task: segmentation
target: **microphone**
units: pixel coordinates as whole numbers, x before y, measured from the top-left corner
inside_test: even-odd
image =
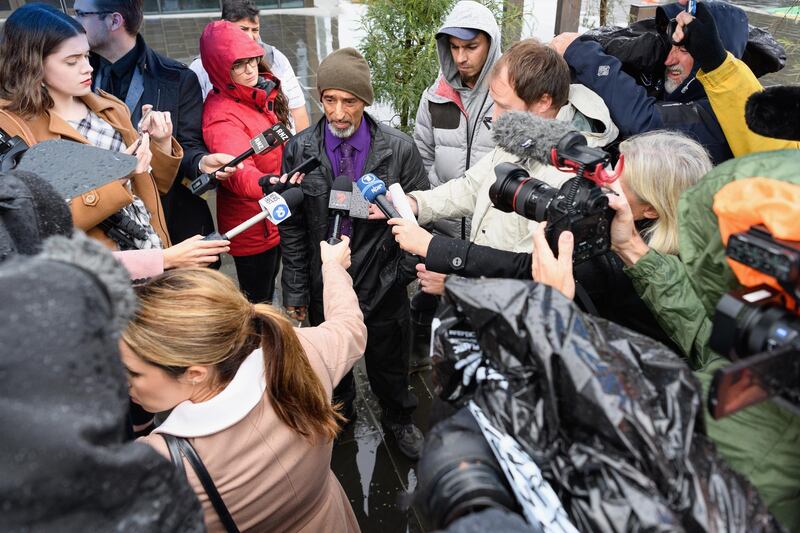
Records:
[[[766,137],[794,141],[800,141],[800,108],[797,104],[800,94],[800,88],[793,86],[775,86],[767,88],[763,91],[752,94],[747,101],[745,111],[746,126],[753,132]]]
[[[576,131],[570,124],[558,120],[544,119],[531,113],[514,111],[504,113],[494,122],[493,137],[494,141],[504,150],[523,159],[532,160],[544,165],[552,165],[552,151],[566,135]]]
[[[348,220],[352,197],[352,182],[350,178],[346,176],[338,176],[334,180],[329,199],[329,210],[334,213],[333,227],[331,235],[327,240],[328,244],[334,245],[341,242],[342,224],[345,220]]]
[[[250,148],[222,167],[210,173],[205,173],[199,176],[190,183],[189,187],[194,195],[201,195],[215,188],[217,184],[216,172],[223,168],[235,166],[251,156],[265,154],[273,150],[287,141],[293,136],[289,130],[281,124],[279,122],[250,140]]]
[[[297,208],[302,202],[304,198],[303,192],[297,188],[290,188],[280,194],[276,193],[272,193],[259,200],[259,202],[263,210],[259,213],[250,218],[223,234],[215,232],[205,236],[203,240],[229,240],[261,221],[268,218],[272,222],[277,225],[289,218],[291,215],[291,210]]]
[[[389,218],[400,218],[401,216],[390,201],[386,197],[387,190],[384,182],[372,173],[370,173],[361,177],[356,184],[362,195],[368,202],[376,204],[383,213]]]

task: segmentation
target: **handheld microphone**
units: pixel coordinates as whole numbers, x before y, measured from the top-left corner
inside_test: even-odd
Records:
[[[352,197],[352,182],[350,178],[346,176],[338,176],[334,181],[330,194],[329,203],[329,210],[333,212],[334,216],[333,225],[330,238],[327,240],[328,244],[334,245],[341,242],[342,227],[342,223],[349,218],[349,214]]]
[[[390,201],[386,197],[387,190],[384,182],[373,174],[369,173],[361,177],[356,183],[358,188],[363,196],[368,202],[376,204],[383,213],[389,218],[400,218],[400,215]]]
[[[389,191],[392,194],[391,201],[394,206],[402,217],[403,218],[417,225],[419,225],[408,200],[402,187],[399,183],[395,183],[389,186]]]
[[[257,136],[250,140],[250,148],[222,167],[210,173],[204,173],[191,182],[189,187],[193,194],[199,196],[215,188],[217,184],[216,173],[226,167],[232,167],[237,165],[249,157],[255,155],[265,154],[273,150],[287,141],[293,136],[289,130],[279,123],[274,125]]]
[[[215,232],[205,236],[203,240],[229,240],[261,221],[268,218],[272,222],[277,225],[289,218],[292,210],[297,208],[303,202],[304,194],[300,189],[294,188],[290,188],[280,194],[276,193],[272,193],[266,196],[259,201],[263,210],[259,213],[250,218],[223,234]]]

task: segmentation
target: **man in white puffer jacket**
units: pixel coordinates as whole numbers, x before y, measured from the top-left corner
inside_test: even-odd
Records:
[[[488,81],[490,71],[501,55],[499,29],[494,17],[487,7],[472,0],[461,0],[450,12],[436,36],[440,68],[440,76],[422,95],[416,117],[414,139],[421,154],[432,189],[462,175],[495,147],[490,133],[493,101],[489,94]],[[433,228],[437,232],[451,237],[466,238],[469,234],[469,217],[436,221]]]

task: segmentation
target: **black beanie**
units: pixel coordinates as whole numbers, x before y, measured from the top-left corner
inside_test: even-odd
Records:
[[[65,201],[47,181],[32,173],[17,170],[0,174],[0,263],[11,254],[32,255],[38,253],[41,248],[42,241],[51,236],[58,235],[68,236],[72,234],[73,226],[70,209]]]

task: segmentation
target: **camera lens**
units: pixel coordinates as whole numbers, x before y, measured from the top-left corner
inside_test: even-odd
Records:
[[[489,196],[494,206],[504,212],[515,212],[528,219],[540,222],[546,219],[547,209],[559,191],[544,182],[530,177],[525,169],[512,163],[503,163],[495,167],[496,180],[489,189]]]

